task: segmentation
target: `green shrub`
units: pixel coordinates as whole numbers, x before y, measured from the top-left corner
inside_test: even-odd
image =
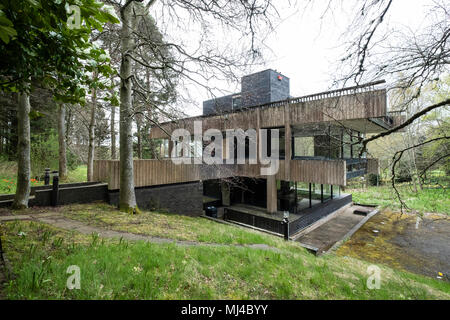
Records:
[[[79,166],[83,164],[79,157],[75,154],[68,148],[66,148],[67,167],[70,171],[76,170]]]
[[[409,168],[401,163],[396,169],[395,174],[395,181],[396,183],[411,182],[412,180],[412,176],[410,171]]]
[[[374,186],[381,185],[381,180],[380,175],[371,173],[371,174],[368,175],[368,183],[370,186]]]
[[[47,134],[31,134],[31,150],[30,154],[31,158],[31,167],[33,176],[40,176],[44,173],[44,169],[48,167],[52,170],[58,170],[59,165],[58,156],[58,138],[56,133],[52,130]]]

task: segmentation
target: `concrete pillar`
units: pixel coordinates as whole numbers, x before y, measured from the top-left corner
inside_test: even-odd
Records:
[[[290,181],[290,161],[292,157],[292,137],[290,121],[290,105],[286,103],[285,108],[285,173],[284,180],[289,181]]]
[[[172,151],[174,147],[174,142],[170,139],[169,138],[168,149],[169,158],[172,158]]]
[[[271,214],[272,213],[276,213],[277,211],[277,187],[275,175],[270,175],[268,176],[267,177],[267,212]]]
[[[257,159],[258,163],[260,163],[261,157],[261,148],[260,143],[261,145],[260,128],[260,108],[256,108],[256,127],[255,129],[257,134],[256,135],[257,153]]]
[[[221,181],[221,185],[222,201],[222,205],[226,206],[230,206],[231,204],[230,186],[227,182],[223,181]]]

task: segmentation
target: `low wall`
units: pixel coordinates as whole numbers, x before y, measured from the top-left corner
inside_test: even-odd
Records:
[[[336,198],[332,199],[320,204],[316,205],[311,208],[306,209],[302,211],[303,216],[289,224],[289,233],[292,235],[304,229],[323,218],[348,204],[352,203],[352,194],[346,194]]]
[[[59,193],[58,204],[63,205],[75,203],[87,203],[95,201],[107,201],[108,199],[107,184],[96,182],[84,182],[80,183],[75,183],[59,184]],[[30,192],[29,206],[51,206],[52,185],[43,185],[41,186],[35,186],[31,187]],[[0,207],[10,207],[15,196],[14,194],[2,194],[0,197]]]
[[[300,211],[301,217],[295,220],[289,222],[289,234],[292,235],[308,227],[339,209],[352,202],[352,195],[343,195],[343,196],[329,200],[324,203],[318,204],[310,208]],[[272,232],[280,234],[284,234],[284,227],[281,220],[252,214],[229,208],[225,208],[224,219],[239,222]]]
[[[88,203],[96,201],[108,201],[108,193],[107,184],[103,183],[99,184],[86,183],[88,184],[64,185],[60,185],[58,200],[58,205],[64,205],[76,203]],[[41,188],[34,191],[34,198],[31,198],[29,202],[29,206],[51,206],[51,201],[52,189],[47,187],[47,189]]]
[[[168,212],[191,216],[199,216],[203,214],[203,185],[199,182],[193,182],[189,183],[184,183],[165,185],[135,188],[137,203],[139,208],[150,210],[167,210]],[[113,205],[118,205],[119,201],[119,190],[110,191],[106,183],[97,183],[61,184],[58,197],[58,205],[65,205],[77,203],[88,203],[98,201],[102,201],[107,202]],[[52,186],[44,186],[34,187],[31,194],[29,202],[29,206],[51,206]],[[0,195],[0,207],[6,207],[11,205],[14,198],[13,194],[9,195]]]
[[[165,210],[169,212],[174,213],[191,216],[199,216],[203,214],[203,187],[201,182],[192,182],[190,183],[184,183],[165,185],[146,187],[135,188],[136,200],[139,208],[149,210]],[[113,205],[118,205],[119,201],[119,190],[109,190],[109,203]]]

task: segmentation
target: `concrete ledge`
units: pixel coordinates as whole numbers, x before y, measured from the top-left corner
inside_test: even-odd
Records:
[[[319,249],[319,248],[312,246],[311,245],[299,242],[296,242],[301,246],[305,248],[309,251],[316,255],[318,255]]]

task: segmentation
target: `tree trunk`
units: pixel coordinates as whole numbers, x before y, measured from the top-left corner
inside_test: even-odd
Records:
[[[92,104],[90,117],[89,132],[88,150],[87,173],[87,181],[93,181],[93,164],[95,153],[95,117],[96,113],[97,95],[96,89],[94,88],[92,92]]]
[[[20,209],[28,207],[29,196],[30,192],[30,176],[31,172],[30,151],[30,118],[29,120],[30,106],[29,95],[26,93],[19,93],[19,99],[17,116],[18,124],[18,142],[17,157],[18,167],[16,192],[13,204],[13,208]]]
[[[122,27],[121,34],[121,52],[122,56],[121,60],[120,75],[121,80],[120,89],[120,124],[119,128],[120,134],[120,179],[119,206],[120,210],[133,213],[137,210],[134,186],[133,165],[133,148],[132,125],[132,63],[131,58],[127,55],[132,53],[134,45],[134,41],[132,33],[135,27],[135,23],[132,10],[134,6],[133,1],[121,10]]]
[[[140,115],[136,115],[137,136],[137,153],[138,159],[142,159],[142,127],[141,123],[142,124]]]
[[[65,120],[64,120],[66,125],[65,134],[65,138],[66,146],[70,146],[70,142],[69,138],[70,134],[70,130],[71,126],[70,125],[72,117],[72,109],[69,107],[67,111]]]
[[[117,158],[116,149],[116,141],[115,122],[115,111],[116,107],[115,106],[111,106],[111,126],[110,124],[111,131],[110,136],[111,134],[111,157],[112,159],[116,159]]]
[[[59,152],[59,179],[62,181],[67,180],[67,168],[66,145],[66,136],[65,117],[66,109],[65,104],[59,104],[58,109],[58,130]]]

